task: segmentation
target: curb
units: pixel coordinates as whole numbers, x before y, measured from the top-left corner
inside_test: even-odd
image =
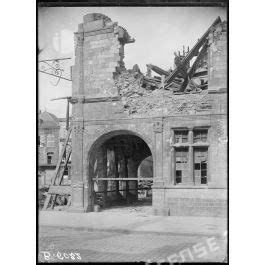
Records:
[[[218,238],[220,237],[221,239],[222,235],[219,234],[221,233],[202,233],[182,232],[178,232],[180,233],[175,232],[155,231],[143,231],[126,229],[112,228],[96,228],[77,226],[79,227],[71,226],[65,226],[51,225],[39,224],[39,227],[52,228],[71,229],[84,231],[95,232],[108,232],[124,234],[142,234],[159,235],[178,236],[192,236],[190,237],[199,236],[206,236],[204,237],[210,236],[214,236]]]

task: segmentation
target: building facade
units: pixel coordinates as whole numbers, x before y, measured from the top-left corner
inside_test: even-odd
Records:
[[[54,176],[55,171],[57,163],[58,163],[59,155],[64,144],[67,133],[65,123],[65,118],[58,118],[53,114],[45,111],[39,113],[38,120],[38,130],[39,128],[38,137],[38,167],[39,187],[48,187],[51,185],[51,181]],[[68,170],[65,173],[64,182],[70,184],[71,176],[70,178],[71,166],[71,161],[68,166]]]
[[[40,112],[38,116],[38,130],[39,128],[38,137],[38,162],[39,184],[40,187],[46,187],[50,185],[58,160],[59,154],[59,132],[60,128],[58,118],[54,115],[50,113],[45,111],[46,112]]]
[[[122,80],[122,87],[118,85],[120,76],[124,74],[126,70],[123,63],[124,53],[124,45],[135,41],[129,36],[127,31],[105,15],[93,13],[84,16],[83,23],[78,25],[78,30],[75,34],[75,64],[72,68],[73,85],[72,90],[72,118],[71,122],[72,132],[72,177],[71,186],[72,204],[69,210],[76,212],[85,212],[92,211],[95,203],[94,193],[95,189],[102,192],[105,200],[115,200],[119,195],[120,184],[122,183],[126,196],[137,196],[134,190],[137,185],[137,173],[139,165],[148,157],[152,157],[153,171],[152,201],[153,213],[161,215],[192,215],[225,216],[227,207],[227,85],[226,69],[227,57],[226,23],[221,22],[210,31],[207,38],[207,74],[208,84],[207,88],[197,93],[188,93],[174,94],[171,90],[159,89],[151,91],[138,85],[137,73],[128,73],[128,78]],[[133,86],[132,93],[127,92],[130,86]],[[123,181],[124,177],[131,180]],[[119,177],[121,181],[114,180]]]

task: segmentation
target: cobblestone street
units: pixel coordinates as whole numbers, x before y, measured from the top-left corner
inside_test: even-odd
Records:
[[[147,262],[168,260],[168,258],[174,261],[223,261],[225,257],[225,237],[190,235],[181,235],[174,234],[170,235],[163,233],[130,233],[90,231],[79,228],[40,227],[39,234],[39,261],[44,262],[74,261],[77,262],[99,262],[143,261]]]

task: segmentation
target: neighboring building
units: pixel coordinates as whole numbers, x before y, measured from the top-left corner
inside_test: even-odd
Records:
[[[139,85],[141,80],[137,78],[137,73],[131,74],[125,71],[123,60],[124,56],[124,44],[133,42],[126,30],[114,23],[107,16],[100,14],[89,14],[84,16],[83,23],[78,25],[78,31],[75,35],[75,64],[72,68],[72,105],[72,169],[73,173],[71,186],[72,202],[70,211],[83,212],[92,211],[95,202],[93,195],[95,183],[99,192],[104,192],[106,200],[113,200],[116,196],[109,195],[114,189],[118,198],[120,186],[117,182],[125,183],[122,187],[126,189],[125,196],[129,196],[131,192],[137,185],[137,176],[138,168],[142,161],[151,156],[153,163],[153,195],[152,206],[155,214],[225,216],[227,211],[227,68],[227,56],[226,23],[221,22],[211,29],[203,49],[208,52],[202,59],[199,71],[204,71],[207,80],[195,81],[189,85],[191,93],[176,93],[168,89],[152,89]],[[130,181],[117,181],[113,178],[131,178]],[[121,75],[125,76],[122,82],[118,82]],[[195,93],[192,92],[192,87],[196,87]],[[46,157],[49,150],[45,150]]]
[[[39,186],[42,187],[48,187],[51,183],[51,179],[53,178],[56,166],[58,162],[60,152],[66,136],[65,119],[58,118],[53,114],[46,111],[42,112],[39,112],[38,119],[38,127],[39,131],[38,136],[38,164]],[[66,171],[65,174],[69,174]]]
[[[39,186],[48,186],[50,183],[52,178],[58,161],[59,153],[59,128],[60,130],[58,118],[54,115],[50,113],[45,111],[46,112],[40,112],[38,118],[38,127],[39,131],[38,138],[38,160],[39,182]]]

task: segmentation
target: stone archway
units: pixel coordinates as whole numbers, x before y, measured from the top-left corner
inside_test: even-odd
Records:
[[[102,135],[93,143],[88,152],[88,168],[87,175],[91,188],[91,192],[93,195],[93,204],[99,204],[103,207],[109,206],[118,203],[125,203],[129,204],[138,200],[139,179],[142,183],[148,180],[142,180],[138,178],[138,168],[142,161],[149,157],[153,158],[153,151],[149,139],[146,139],[137,133],[126,130],[115,130]]]

